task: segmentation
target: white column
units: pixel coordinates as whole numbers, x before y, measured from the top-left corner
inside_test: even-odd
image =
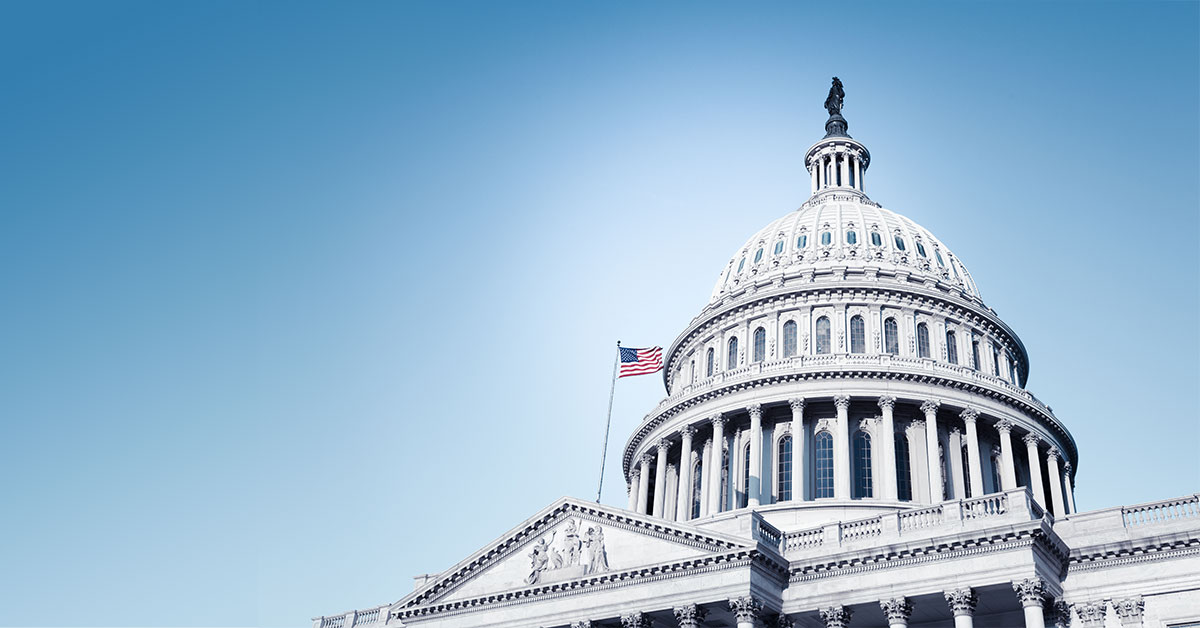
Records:
[[[654,460],[651,454],[646,453],[641,458],[640,481],[639,486],[637,512],[643,514],[648,514],[647,506],[649,490],[650,466]]]
[[[639,499],[640,477],[640,471],[636,466],[631,474],[628,491],[628,504],[627,509],[633,511],[637,508]]]
[[[968,462],[970,473],[970,493],[972,497],[978,497],[985,494],[980,450],[977,427],[978,411],[968,407],[960,415],[964,422],[966,429],[968,456]]]
[[[849,187],[849,170],[848,155],[843,154],[839,167],[840,171],[841,187]]]
[[[965,489],[965,480],[963,472],[962,455],[962,433],[956,426],[950,429],[948,441],[948,453],[946,461],[950,468],[951,484],[951,494],[954,499],[963,499],[967,497]]]
[[[679,492],[679,480],[678,469],[674,463],[667,463],[667,484],[670,490],[664,503],[663,513],[663,517],[668,520],[674,521],[677,511]]]
[[[850,401],[850,397],[846,395],[839,395],[834,397],[837,414],[836,424],[837,428],[834,443],[835,482],[834,487],[834,494],[837,499],[851,499],[851,481],[849,443],[850,435],[848,419],[848,409]]]
[[[663,438],[657,443],[657,460],[655,476],[655,494],[653,506],[653,516],[658,517],[663,517],[665,500],[667,495],[666,487],[667,455],[671,443],[667,439]]]
[[[995,426],[1000,436],[1002,465],[1001,474],[1002,486],[1002,490],[1010,490],[1017,486],[1015,471],[1015,466],[1013,448],[1011,436],[1012,423],[1005,418],[997,422]]]
[[[894,406],[896,400],[894,396],[883,396],[877,401],[882,413],[881,424],[877,447],[881,456],[882,466],[882,471],[879,475],[882,489],[880,497],[884,500],[898,500],[897,475],[897,467],[895,457]]]
[[[1063,497],[1062,480],[1059,470],[1058,462],[1060,455],[1059,449],[1051,445],[1047,453],[1047,465],[1051,495],[1054,511],[1054,515],[1060,517],[1065,515],[1066,511]]]
[[[747,505],[752,508],[760,505],[762,488],[762,411],[761,404],[751,404],[747,409],[751,418],[750,436],[750,454],[747,493]]]
[[[913,503],[931,503],[932,499],[929,493],[928,468],[928,457],[926,449],[926,422],[922,419],[917,419],[910,422],[906,434],[909,444],[910,475]]]
[[[818,172],[817,161],[815,158],[812,160],[811,173],[811,177],[812,193],[815,194],[818,189]]]
[[[705,518],[709,513],[709,488],[711,484],[712,442],[711,438],[704,443],[701,452],[701,471],[699,476],[694,480],[700,483],[700,499],[701,503],[700,516]]]
[[[860,155],[856,155],[854,162],[854,177],[856,189],[863,192],[862,177],[862,164]]]
[[[943,501],[944,497],[942,482],[942,470],[939,453],[939,440],[937,432],[937,412],[941,402],[933,399],[925,401],[920,408],[925,415],[926,448],[928,476],[929,496],[931,504]]]
[[[1025,622],[1025,628],[1046,628],[1043,611],[1045,591],[1045,583],[1039,578],[1029,578],[1018,581],[1014,581],[1012,585],[1023,607]]]
[[[722,511],[723,506],[720,502],[721,470],[722,465],[724,437],[723,430],[726,420],[723,416],[718,415],[711,418],[713,433],[711,463],[708,475],[709,479],[709,495],[708,508],[709,514],[715,515]]]
[[[791,471],[792,489],[792,501],[804,501],[804,476],[803,471],[805,464],[805,449],[806,441],[803,423],[803,412],[805,404],[805,398],[793,398],[788,401],[792,412],[791,432],[792,436],[792,467]]]
[[[676,516],[676,521],[686,521],[690,520],[693,491],[692,484],[692,471],[693,467],[691,459],[694,434],[696,430],[690,424],[681,429],[682,441],[679,468],[680,478],[677,501]]]
[[[1073,494],[1073,483],[1071,475],[1072,467],[1071,462],[1067,461],[1064,464],[1063,480],[1064,480],[1067,505],[1070,513],[1074,513],[1077,512]]]
[[[889,628],[907,628],[909,619],[913,609],[912,605],[908,599],[904,597],[894,598],[880,601],[880,606],[886,618]]]
[[[943,592],[944,596],[954,616],[955,628],[973,628],[973,616],[977,602],[977,597],[973,589],[966,587]]]
[[[1027,454],[1030,470],[1030,481],[1036,501],[1044,508],[1048,506],[1044,492],[1040,457],[1038,445],[1041,441],[1040,437],[1035,434],[1031,433],[1026,435],[1023,439],[1027,447]]]

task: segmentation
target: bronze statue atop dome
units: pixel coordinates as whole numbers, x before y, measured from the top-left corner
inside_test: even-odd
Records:
[[[824,106],[831,116],[840,115],[845,95],[842,83],[838,77],[833,77],[831,87],[827,98],[825,101]]]

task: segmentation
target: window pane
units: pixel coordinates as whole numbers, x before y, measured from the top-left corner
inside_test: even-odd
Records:
[[[924,358],[930,357],[928,328],[925,323],[920,323],[917,327],[918,356]]]
[[[738,339],[735,337],[730,339],[728,345],[727,362],[726,369],[729,370],[736,368],[738,361]]]
[[[979,342],[977,340],[972,340],[972,367],[978,371],[980,367]]]
[[[783,333],[783,345],[784,357],[794,357],[797,353],[797,324],[793,321],[789,321],[784,324]]]
[[[777,487],[777,491],[778,501],[787,501],[792,499],[792,487],[791,483],[792,473],[792,436],[785,436],[780,441],[779,445]]]
[[[896,468],[897,477],[898,499],[902,501],[912,501],[912,490],[911,473],[909,461],[909,450],[907,437],[903,434],[897,434],[895,441],[896,459],[897,469]]]
[[[899,355],[898,325],[894,318],[887,318],[884,323],[885,349],[886,353],[894,355]]]
[[[852,245],[856,244],[857,240],[856,231],[847,231],[847,243]]]
[[[762,362],[765,358],[765,351],[766,345],[765,330],[760,327],[755,330],[753,338],[753,362]]]
[[[821,245],[827,245],[831,244],[831,233],[827,231],[821,234]]]
[[[757,250],[757,251],[754,258],[754,263],[758,264],[761,260],[763,255],[763,249],[761,248]]]
[[[881,235],[877,232],[872,231],[871,234],[871,241],[872,245],[877,246],[881,246]]]
[[[871,458],[871,441],[869,435],[862,431],[857,431],[853,437],[854,485],[854,493],[853,497],[857,499],[871,497],[873,492]]]
[[[925,248],[924,250],[923,244],[919,241],[915,242],[917,249],[920,256],[925,257],[926,257]]]
[[[865,353],[865,323],[862,317],[857,315],[852,317],[850,322],[851,338],[851,353]]]
[[[807,235],[801,235],[798,239],[797,244],[797,248],[802,249],[806,247],[807,239]]]
[[[828,432],[822,431],[816,435],[814,445],[815,453],[814,457],[815,465],[815,498],[830,498],[834,496],[833,457],[833,448],[832,437]]]
[[[701,491],[703,467],[702,462],[698,460],[693,467],[692,480],[692,493],[691,491],[692,500],[691,509],[692,513],[691,518],[698,518],[701,513]]]
[[[775,244],[774,250],[774,254],[779,255],[782,251],[784,247],[784,242],[780,241]]]
[[[946,336],[947,353],[948,361],[952,364],[958,364],[957,349],[957,345],[955,332],[951,331],[947,331]]]
[[[710,347],[707,352],[707,360],[706,377],[712,377],[714,373],[714,357],[715,351]]]
[[[817,320],[816,327],[816,354],[829,354],[831,349],[830,344],[830,321],[825,317],[821,317]]]
[[[904,240],[897,234],[894,239],[896,246],[898,250],[902,251],[906,250]]]
[[[750,445],[748,444],[744,447],[743,454],[743,467],[744,471],[741,486],[741,490],[738,496],[739,507],[743,508],[748,505],[749,483],[751,462],[750,457]]]

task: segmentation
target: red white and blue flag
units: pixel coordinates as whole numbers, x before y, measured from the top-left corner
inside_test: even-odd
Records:
[[[619,347],[619,377],[633,376],[653,373],[663,369],[662,347],[636,348]]]

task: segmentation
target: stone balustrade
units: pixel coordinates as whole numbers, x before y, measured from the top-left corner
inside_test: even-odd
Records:
[[[981,522],[981,526],[991,526],[1008,521],[1014,523],[1039,520],[1046,514],[1025,487],[968,499],[946,501],[935,505],[849,521],[829,523],[821,527],[785,533],[780,550],[788,557],[813,550],[829,551],[831,547],[849,546],[862,541],[869,541],[873,544],[897,542],[905,538],[924,537],[944,532],[950,533]]]
[[[387,611],[390,605],[383,605],[363,610],[353,611],[342,615],[330,616],[324,616],[313,619],[313,628],[353,628],[363,626],[384,625],[387,620]]]
[[[1139,526],[1172,521],[1183,519],[1200,517],[1200,493],[1191,496],[1126,507],[1122,507],[1122,519],[1125,527]]]

